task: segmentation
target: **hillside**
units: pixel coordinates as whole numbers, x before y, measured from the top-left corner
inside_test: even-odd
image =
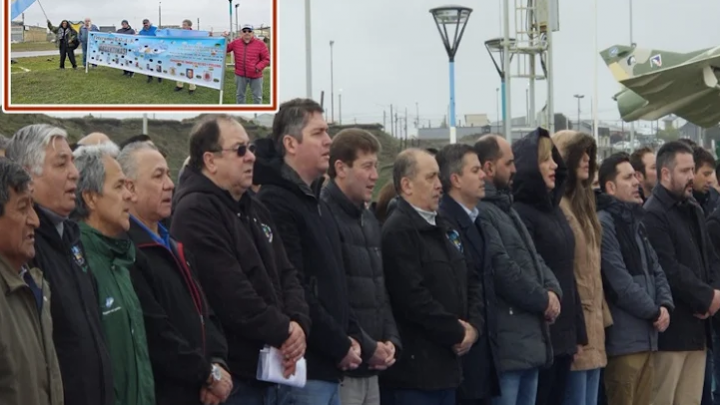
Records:
[[[37,123],[45,123],[65,128],[68,132],[71,143],[77,141],[85,135],[92,132],[101,132],[107,134],[114,142],[120,142],[132,136],[142,133],[142,118],[125,119],[99,118],[91,115],[75,118],[57,118],[42,114],[7,114],[0,112],[0,134],[10,137],[16,131],[24,126]],[[174,120],[148,119],[148,132],[157,146],[168,155],[168,163],[173,173],[177,173],[187,155],[187,137],[192,127],[203,115],[193,118],[180,121]],[[383,131],[381,125],[330,126],[330,132],[331,137],[344,128],[359,127],[367,130],[374,134],[380,140],[383,149],[380,158],[381,176],[377,189],[381,187],[390,176],[392,162],[400,149],[399,142]],[[267,136],[271,130],[238,117],[252,139]]]

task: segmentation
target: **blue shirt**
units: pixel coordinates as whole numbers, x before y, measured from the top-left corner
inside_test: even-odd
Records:
[[[148,29],[145,29],[143,26],[143,29],[138,32],[139,35],[144,36],[156,36],[157,27],[151,25]]]
[[[172,250],[170,243],[170,237],[169,233],[165,227],[160,223],[158,223],[158,231],[159,235],[151,230],[144,224],[139,220],[132,216],[131,215],[131,219],[149,234],[153,240],[155,242],[165,247],[169,250]]]

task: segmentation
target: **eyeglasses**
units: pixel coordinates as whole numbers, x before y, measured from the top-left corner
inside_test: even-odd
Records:
[[[238,157],[244,157],[247,153],[249,151],[253,153],[255,153],[256,148],[254,144],[251,144],[247,145],[240,145],[240,146],[236,148],[222,149],[218,150],[218,152],[225,151],[234,152],[236,153]]]
[[[242,32],[245,33],[250,33],[253,31],[251,30],[243,29]]]

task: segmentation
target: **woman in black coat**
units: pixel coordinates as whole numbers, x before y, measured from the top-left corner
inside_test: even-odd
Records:
[[[587,339],[583,314],[574,276],[574,261],[575,239],[565,216],[559,206],[563,193],[568,171],[559,152],[553,143],[547,131],[540,128],[513,144],[513,150],[517,172],[513,181],[514,208],[523,220],[533,240],[537,251],[559,281],[563,293],[560,315],[550,327],[554,359],[553,366],[540,371],[536,405],[555,404],[563,403],[566,383],[574,356],[582,345],[587,344]]]

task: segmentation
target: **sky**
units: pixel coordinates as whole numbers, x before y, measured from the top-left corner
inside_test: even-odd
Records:
[[[312,18],[312,61],[313,97],[319,100],[321,91],[325,91],[324,105],[330,111],[331,65],[329,41],[334,40],[333,53],[335,99],[334,116],[339,117],[338,94],[342,88],[342,123],[383,122],[383,112],[389,113],[391,104],[404,116],[406,107],[411,127],[418,110],[421,123],[437,125],[444,119],[449,101],[448,59],[429,9],[445,4],[436,0],[311,0]],[[555,49],[555,112],[565,112],[572,120],[577,117],[578,104],[574,94],[586,95],[581,102],[582,119],[590,119],[594,87],[594,71],[597,66],[598,115],[601,120],[619,124],[619,113],[611,97],[621,89],[596,53],[615,44],[630,44],[630,0],[598,0],[598,49],[594,42],[594,2],[590,0],[560,0],[560,31],[553,34]],[[684,52],[718,45],[720,3],[716,0],[633,0],[633,38],[639,47]],[[496,118],[499,76],[484,46],[486,40],[500,36],[500,0],[452,0],[473,9],[455,60],[457,117],[462,121],[464,114],[487,113],[492,121]],[[304,0],[278,0],[279,101],[305,96],[305,39]],[[43,0],[43,6],[50,17],[55,19],[68,18],[66,10],[79,10],[78,19],[88,13],[97,24],[111,24],[121,17],[139,21],[147,14],[156,21],[157,8],[147,8],[150,2],[133,0],[119,2],[102,0]],[[186,0],[167,1],[163,8],[163,21],[181,20],[188,17],[201,18],[201,27],[229,25],[226,2],[217,0],[217,8]],[[269,21],[269,0],[241,0],[240,9],[241,21],[256,24]],[[513,79],[512,84],[512,116],[525,116],[527,79]],[[536,105],[539,110],[545,103],[547,91],[545,81],[537,84]],[[26,20],[44,19],[37,3],[26,14]],[[515,19],[514,1],[510,0],[511,24]],[[183,118],[194,114],[169,114],[166,118]],[[120,117],[139,114],[101,114]]]

